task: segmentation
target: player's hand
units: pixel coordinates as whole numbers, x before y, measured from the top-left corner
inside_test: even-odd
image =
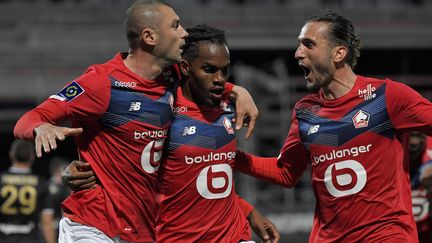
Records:
[[[49,153],[51,150],[55,150],[57,147],[57,140],[61,141],[65,140],[66,137],[71,136],[77,136],[83,132],[83,128],[72,128],[56,126],[48,123],[44,123],[34,129],[35,137],[35,146],[36,154],[38,158],[42,157],[42,148],[45,153]]]
[[[420,181],[421,183],[425,188],[428,192],[432,194],[432,164],[427,164],[423,169],[420,175]]]
[[[235,84],[232,91],[232,97],[236,99],[236,109],[235,126],[236,130],[240,130],[243,126],[247,127],[247,131],[245,135],[245,139],[248,139],[251,135],[254,129],[255,123],[259,115],[259,111],[255,104],[253,99],[248,91],[244,88]]]
[[[251,213],[247,216],[250,225],[255,234],[261,238],[263,243],[277,243],[280,239],[280,235],[276,227],[271,221],[266,218],[254,208]]]
[[[62,184],[70,188],[74,191],[79,191],[81,190],[94,188],[96,185],[96,178],[94,173],[91,168],[90,164],[82,161],[74,160],[62,171]]]

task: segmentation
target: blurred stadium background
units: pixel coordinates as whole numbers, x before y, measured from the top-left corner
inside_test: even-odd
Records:
[[[295,102],[305,94],[303,73],[298,67],[294,58],[298,34],[306,17],[326,8],[339,12],[352,20],[363,42],[363,47],[356,71],[363,75],[391,78],[408,84],[428,98],[432,99],[432,70],[430,62],[432,55],[432,0],[301,0],[179,0],[170,2],[181,18],[184,28],[203,23],[225,29],[231,51],[233,82],[244,86],[252,93],[261,113],[253,138],[245,142],[239,135],[239,145],[243,150],[263,156],[277,156],[290,126],[291,110]],[[1,138],[0,155],[0,170],[5,169],[9,166],[7,151],[13,138],[12,132],[15,122],[22,114],[62,88],[64,84],[82,73],[88,65],[105,62],[118,52],[127,50],[122,23],[123,13],[132,1],[125,0],[0,0],[0,134]],[[236,175],[237,190],[240,194],[276,223],[283,236],[282,242],[306,242],[311,227],[314,205],[314,197],[307,172],[295,189],[286,189],[242,175]],[[37,162],[35,170],[48,177],[48,160],[55,155],[61,155],[75,160],[76,151],[72,140],[68,139],[59,150]]]

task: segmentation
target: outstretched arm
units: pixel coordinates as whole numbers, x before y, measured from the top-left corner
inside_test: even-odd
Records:
[[[36,153],[38,157],[42,157],[42,151],[49,152],[56,149],[59,141],[63,140],[68,136],[77,136],[83,132],[82,128],[71,128],[55,126],[65,121],[99,118],[105,111],[109,103],[110,85],[109,79],[104,79],[97,69],[89,68],[86,73],[65,86],[63,89],[56,94],[51,96],[37,107],[23,115],[18,121],[15,127],[14,132],[15,137],[22,139],[31,140],[35,139],[35,143]]]
[[[67,114],[65,110],[55,102],[48,100],[35,109],[28,112],[21,117],[15,125],[14,132],[15,137],[28,140],[34,140],[36,153],[37,157],[42,157],[42,149],[46,154],[57,148],[57,141],[63,141],[68,136],[76,136],[82,133],[82,128],[71,128],[52,125],[60,122],[66,118]]]
[[[278,158],[274,157],[259,157],[248,154],[241,151],[237,151],[236,156],[235,169],[243,173],[286,187],[293,187],[296,183],[306,168],[306,166],[299,165],[297,166],[282,166],[278,164]]]

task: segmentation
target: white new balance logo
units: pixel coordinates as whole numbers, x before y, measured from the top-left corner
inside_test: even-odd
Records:
[[[188,135],[192,135],[196,133],[196,126],[188,126],[190,127],[185,127],[183,132],[182,135],[183,136]]]
[[[308,131],[307,135],[310,135],[314,133],[318,132],[318,130],[320,126],[321,125],[314,125],[310,127]]]
[[[141,102],[132,102],[130,106],[129,111],[136,111],[140,110],[140,108]]]

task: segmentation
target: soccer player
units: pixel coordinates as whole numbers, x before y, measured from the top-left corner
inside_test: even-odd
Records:
[[[309,242],[418,242],[415,223],[412,212],[408,152],[409,136],[408,131],[417,130],[432,135],[432,104],[408,86],[388,79],[376,79],[355,74],[353,69],[360,54],[359,50],[360,42],[350,21],[334,12],[328,11],[308,19],[300,32],[298,39],[299,45],[294,55],[304,72],[308,90],[317,92],[305,97],[296,103],[293,113],[291,128],[278,158],[259,158],[239,153],[237,159],[243,158],[243,163],[237,163],[242,170],[291,188],[309,165],[312,170],[311,176],[316,199],[315,215]]]
[[[160,208],[156,230],[157,242],[237,242],[250,239],[250,230],[245,216],[246,214],[254,231],[266,242],[277,242],[280,236],[273,224],[235,194],[232,169],[236,152],[236,147],[234,131],[231,121],[235,110],[227,104],[230,102],[221,95],[229,75],[230,61],[229,52],[223,31],[206,26],[197,26],[187,30],[189,35],[183,48],[183,59],[180,64],[183,77],[176,94],[176,100],[173,107],[174,114],[159,172],[160,195],[158,196]],[[64,178],[73,189],[78,190],[92,187],[92,181],[85,178],[92,176],[85,163],[80,161],[75,161],[66,169]]]
[[[430,161],[424,159],[424,155],[426,151],[426,137],[423,133],[417,132],[411,132],[409,142],[410,176],[411,182],[413,215],[416,222],[417,230],[420,243],[432,242],[432,218],[430,212],[430,195],[426,189],[421,183],[420,178],[422,176],[422,172],[425,168],[425,166],[429,166]]]
[[[236,153],[235,133],[231,122],[235,109],[221,95],[230,73],[230,55],[223,31],[203,25],[187,29],[189,35],[183,48],[182,60],[180,64],[181,71],[184,76],[177,91],[177,95],[173,110],[173,120],[168,135],[167,145],[163,155],[159,177],[160,194],[159,199],[160,210],[157,219],[156,233],[158,242],[239,242],[250,239],[250,232],[248,223],[236,198],[233,177],[233,169]]]
[[[16,137],[35,140],[36,153],[40,158],[43,149],[47,153],[57,147],[57,140],[63,140],[67,136],[76,136],[75,140],[81,159],[90,163],[100,183],[95,189],[73,193],[63,204],[65,218],[61,219],[59,237],[61,242],[91,241],[110,242],[114,241],[151,242],[155,240],[154,225],[157,208],[155,197],[156,178],[164,143],[171,121],[171,115],[175,89],[179,75],[178,69],[173,65],[181,60],[182,47],[187,33],[180,24],[179,18],[173,9],[163,2],[141,0],[131,5],[126,13],[125,25],[127,38],[131,50],[127,53],[119,53],[111,60],[103,64],[90,66],[84,74],[73,81],[57,94],[50,97],[35,109],[27,113],[17,122],[14,132]],[[241,89],[237,89],[237,105],[242,109],[249,107],[256,108],[252,102],[241,103],[251,96]],[[258,112],[253,109],[238,113],[251,115],[252,126]],[[72,120],[72,128],[61,127],[56,125],[65,120]],[[237,123],[242,123],[244,118],[237,116]]]
[[[4,243],[31,242],[40,242],[55,243],[54,218],[54,210],[51,199],[49,195],[47,181],[42,177],[36,174],[32,173],[31,167],[35,157],[34,147],[33,143],[22,140],[15,140],[11,145],[9,154],[12,164],[8,171],[0,174],[0,242]]]

